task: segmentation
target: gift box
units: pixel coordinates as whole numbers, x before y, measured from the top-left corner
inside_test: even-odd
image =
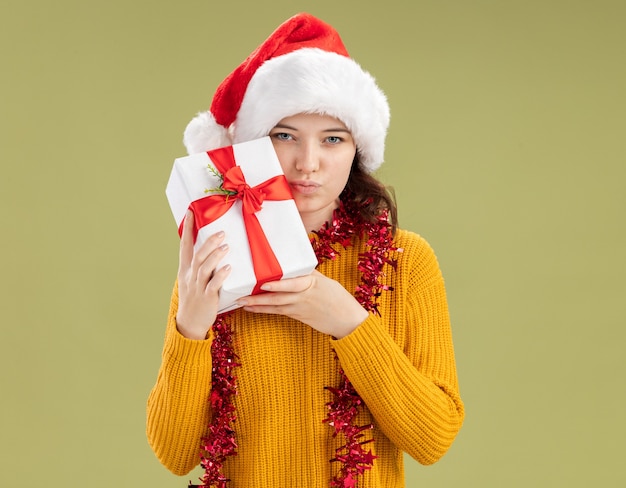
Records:
[[[196,249],[210,236],[219,231],[225,231],[225,241],[229,246],[229,251],[218,267],[230,264],[232,268],[220,291],[219,313],[237,308],[236,299],[260,292],[260,286],[266,282],[309,274],[318,263],[269,136],[259,139],[176,159],[166,188],[166,194],[180,234],[187,209],[194,213],[194,233]]]

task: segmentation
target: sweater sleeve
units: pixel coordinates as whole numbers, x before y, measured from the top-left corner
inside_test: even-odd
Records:
[[[398,264],[398,286],[391,301],[391,321],[401,321],[405,323],[386,325],[382,318],[373,314],[351,334],[333,343],[345,373],[365,402],[380,428],[395,445],[423,464],[432,464],[441,458],[449,448],[461,427],[464,417],[464,408],[459,393],[448,309],[443,279],[433,251],[423,239],[419,238],[405,243],[404,253],[407,253]],[[401,331],[402,337],[393,337],[389,329]],[[393,305],[393,300],[403,300],[405,304]]]
[[[187,474],[199,463],[200,441],[207,428],[209,416],[208,400],[211,386],[211,353],[212,333],[203,341],[187,339],[178,332],[175,319],[178,305],[177,284],[172,294],[161,364],[156,383],[149,396],[147,404],[147,433],[148,441],[160,462],[177,476]]]

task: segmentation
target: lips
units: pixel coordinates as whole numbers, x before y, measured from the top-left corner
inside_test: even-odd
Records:
[[[293,191],[301,194],[308,195],[314,194],[322,186],[319,184],[311,181],[305,180],[298,180],[288,183]]]

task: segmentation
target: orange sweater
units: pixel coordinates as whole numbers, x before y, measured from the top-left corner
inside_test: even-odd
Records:
[[[410,231],[398,230],[394,244],[405,250],[398,254],[397,272],[388,268],[386,280],[395,290],[380,297],[380,317],[373,314],[351,334],[337,341],[299,322],[284,316],[253,314],[238,309],[232,317],[234,347],[242,365],[236,370],[239,392],[236,397],[238,454],[227,461],[225,469],[233,487],[327,487],[339,466],[329,462],[341,440],[332,437],[332,428],[322,422],[327,413],[326,403],[333,398],[324,386],[338,386],[339,378],[334,349],[345,372],[367,405],[358,420],[360,424],[374,423],[374,429],[365,434],[373,437],[374,466],[361,477],[358,487],[404,487],[403,450],[424,465],[434,463],[447,451],[463,423],[464,412],[459,393],[444,282],[434,253],[425,240]],[[175,474],[185,475],[199,463],[200,442],[209,422],[208,400],[211,383],[211,333],[206,341],[187,340],[176,329],[175,321],[178,299],[176,285],[172,299],[158,379],[149,397],[147,413],[147,435],[154,452],[163,464]],[[334,261],[325,261],[318,270],[343,284],[349,290],[354,290],[359,280],[355,262],[364,245],[359,241],[347,250],[337,248],[342,255]]]

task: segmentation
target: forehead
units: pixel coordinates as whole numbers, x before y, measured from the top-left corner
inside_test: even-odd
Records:
[[[328,114],[316,113],[300,113],[282,118],[275,126],[288,126],[295,129],[306,128],[321,130],[338,130],[350,132],[345,124],[339,119]]]

